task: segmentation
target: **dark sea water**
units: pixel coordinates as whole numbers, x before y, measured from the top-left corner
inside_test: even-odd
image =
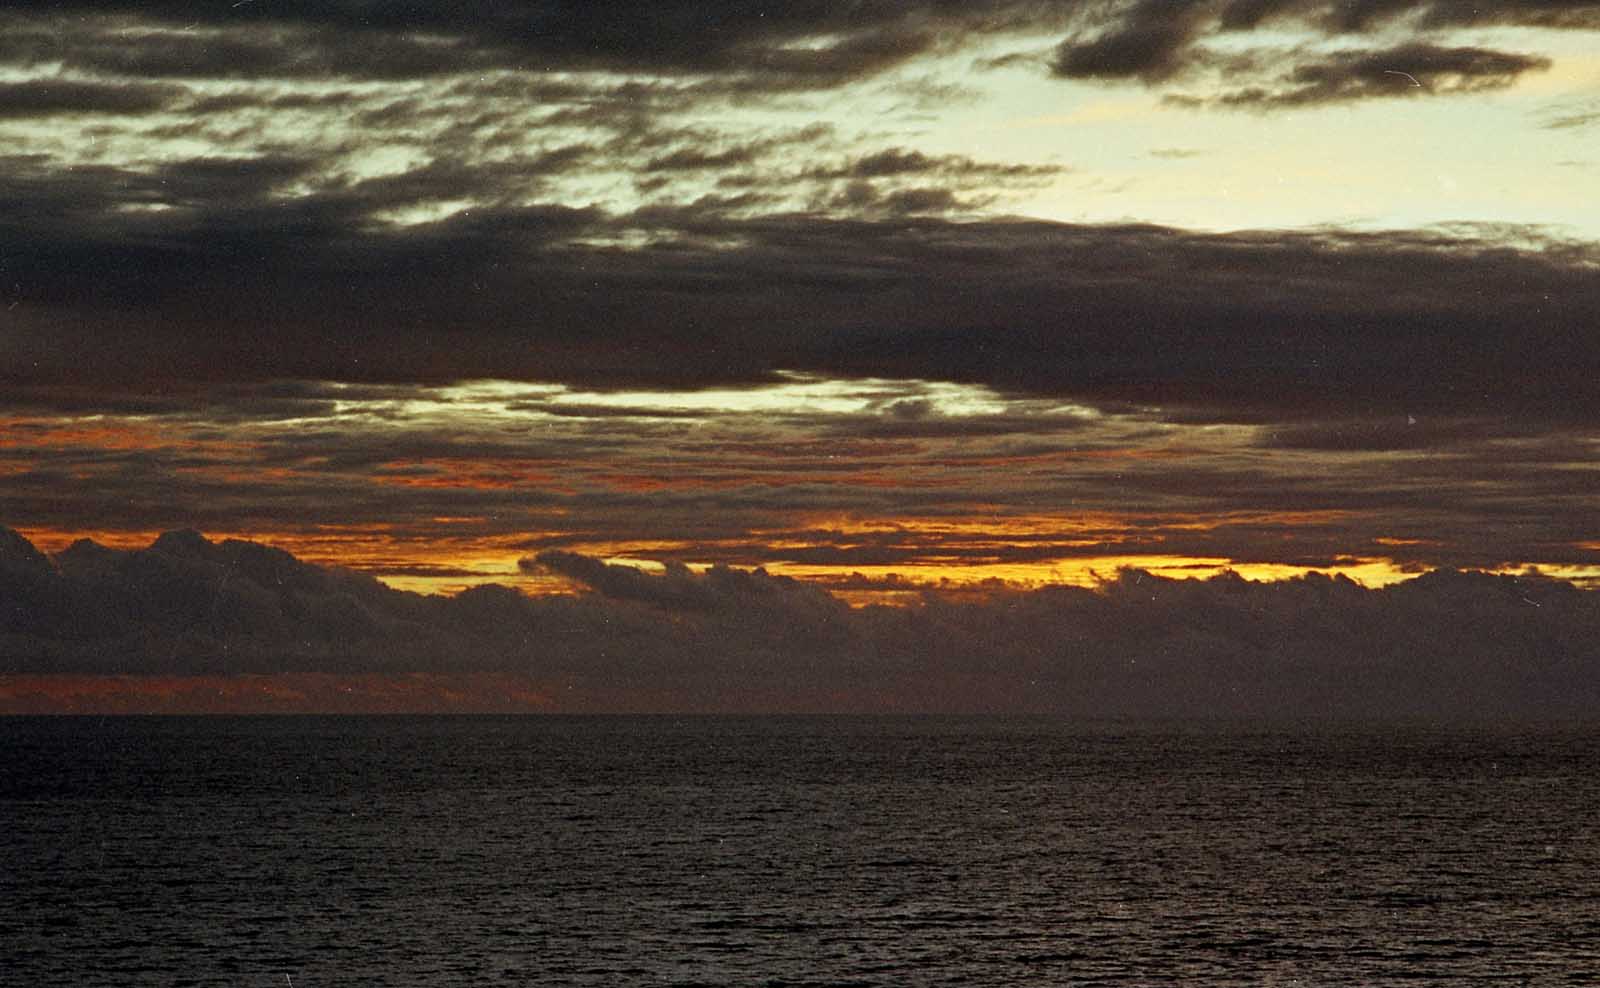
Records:
[[[391,718],[0,719],[0,982],[4,985],[452,986],[459,985],[1595,985],[1600,974],[1600,731],[1169,727],[961,718]]]

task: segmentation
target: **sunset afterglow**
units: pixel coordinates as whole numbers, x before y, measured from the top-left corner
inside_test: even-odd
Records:
[[[806,639],[808,649],[888,639],[875,606],[921,621],[943,605],[1004,610],[1059,589],[1109,595],[1129,573],[1221,591],[1243,582],[1375,594],[1430,576],[1448,614],[1461,573],[1600,591],[1600,196],[1600,17],[1590,3],[1027,3],[990,0],[956,7],[929,3],[566,10],[519,4],[370,13],[363,5],[23,4],[0,17],[0,434],[0,517],[16,559],[1,676],[373,673],[326,657],[419,641],[401,673],[458,673],[457,633],[489,599],[542,614],[517,648],[568,649],[559,608],[602,605],[713,613],[751,593],[805,603],[806,613],[722,636],[781,662],[783,636],[838,603],[849,635]],[[289,580],[244,542],[282,550],[341,588],[311,637],[292,632],[315,608],[277,583],[245,586],[234,625],[172,588],[220,595],[244,560]],[[638,652],[660,636],[644,617],[583,615],[596,656]],[[103,641],[85,646],[64,616],[86,606]],[[211,662],[278,647],[295,659]],[[221,706],[268,702],[228,686]],[[32,697],[97,696],[84,684]]]

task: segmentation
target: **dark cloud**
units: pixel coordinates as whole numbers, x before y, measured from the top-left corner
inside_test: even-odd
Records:
[[[1137,77],[1149,82],[1161,82],[1186,69],[1194,54],[1189,49],[1203,21],[1207,6],[1188,0],[1141,0],[1120,5],[1110,25],[1089,36],[1078,35],[1061,42],[1049,67],[1053,73],[1064,78],[1115,79]]]
[[[776,133],[753,141],[727,143],[713,130],[676,131],[668,129],[647,129],[618,136],[613,151],[632,154],[642,150],[654,150],[665,143],[667,149],[648,158],[637,169],[642,173],[722,171],[733,176],[777,152],[805,153],[832,142],[833,128],[829,125],[818,124]]]
[[[872,223],[795,215],[731,218],[719,202],[621,215],[552,205],[478,207],[432,223],[399,228],[377,218],[463,181],[463,169],[446,163],[270,204],[261,197],[304,167],[296,159],[194,162],[153,175],[104,167],[52,170],[27,157],[0,162],[0,239],[28,247],[8,256],[0,284],[14,327],[3,343],[9,386],[160,383],[165,379],[323,379],[398,382],[517,376],[599,385],[646,382],[683,387],[771,381],[777,371],[962,381],[1089,400],[1217,407],[1238,420],[1255,407],[1316,413],[1338,407],[1583,419],[1590,415],[1600,353],[1586,321],[1600,303],[1594,256],[1586,247],[1501,232],[1192,234],[1150,226],[1080,226],[1021,221],[947,222],[913,216],[966,205],[950,188],[919,186],[863,193],[884,217]],[[509,182],[522,165],[493,165],[486,183]],[[626,252],[603,245],[618,237],[646,238]]]
[[[789,628],[789,680],[800,686],[819,643],[851,655],[857,681],[895,683],[897,692],[932,704],[961,702],[933,684],[954,679],[968,684],[965,702],[1022,704],[1054,709],[1202,714],[1313,715],[1572,715],[1597,692],[1593,647],[1583,636],[1600,618],[1594,597],[1553,581],[1441,572],[1382,591],[1365,590],[1348,581],[1316,576],[1273,584],[1251,583],[1229,576],[1203,581],[1171,581],[1128,570],[1097,589],[1054,588],[1035,592],[996,592],[976,599],[926,595],[919,606],[848,611],[821,607],[808,594],[790,598],[761,573],[749,573],[734,587],[714,571],[701,577],[680,571],[622,579],[615,566],[574,566],[564,558],[561,568],[626,606],[651,596],[650,582],[675,605],[693,584],[723,584],[716,613],[704,611],[688,630],[704,643],[746,640],[736,599],[761,608],[748,623]]]
[[[735,615],[744,622],[765,614],[781,618],[803,610],[814,620],[841,621],[846,612],[845,606],[818,588],[787,577],[769,575],[763,570],[745,571],[717,565],[698,575],[680,563],[669,561],[661,575],[653,576],[632,567],[606,564],[598,560],[571,552],[547,551],[518,562],[523,570],[553,572],[615,599],[644,602],[666,610]]]
[[[260,3],[201,10],[179,3],[18,3],[0,15],[0,61],[31,71],[46,67],[82,78],[7,83],[0,113],[29,115],[92,112],[132,115],[169,107],[179,90],[153,81],[207,82],[232,88],[192,100],[190,130],[230,125],[228,113],[364,102],[353,90],[338,94],[282,91],[288,83],[449,80],[428,99],[402,94],[381,110],[363,104],[357,117],[368,127],[402,129],[461,110],[453,99],[523,89],[521,108],[548,107],[543,125],[649,126],[649,116],[710,100],[731,103],[840,87],[983,39],[1016,35],[1060,39],[1048,59],[1028,54],[989,60],[990,66],[1026,58],[1065,78],[1186,85],[1175,102],[1264,109],[1399,95],[1442,94],[1506,86],[1549,63],[1532,55],[1450,43],[1450,32],[1498,25],[1600,30],[1600,19],[1587,2],[1476,5],[1430,0],[1351,4],[1327,0],[1121,0],[1117,2],[994,0],[958,5],[939,2],[791,3],[772,10],[731,3],[626,3],[598,8],[541,2],[373,7],[343,0],[324,4]],[[500,112],[458,122],[458,132],[499,128],[507,141],[527,125]],[[923,80],[923,111],[963,98],[961,91]],[[551,72],[613,73],[609,81],[542,78]],[[1279,39],[1287,30],[1308,42],[1288,50]],[[1195,81],[1211,83],[1213,92],[1188,92]],[[686,154],[657,155],[662,168]],[[1405,93],[1406,75],[1422,83]],[[1249,47],[1255,33],[1273,39]],[[456,143],[434,134],[440,148]]]
[[[67,114],[102,114],[135,115],[154,113],[171,107],[186,94],[181,87],[149,84],[118,84],[54,79],[0,84],[0,119],[55,116]]]
[[[1504,420],[1438,420],[1420,421],[1408,415],[1378,420],[1362,419],[1311,424],[1298,424],[1267,431],[1263,444],[1266,448],[1362,452],[1374,452],[1423,449],[1478,443],[1484,440],[1518,435],[1519,431],[1515,423]]]
[[[814,201],[827,210],[871,216],[943,215],[968,213],[995,203],[1003,189],[1007,191],[1037,186],[1069,170],[1061,166],[984,162],[960,155],[931,155],[915,150],[896,147],[868,153],[842,163],[808,168],[795,178],[819,185]]]
[[[807,173],[807,177],[826,179],[874,179],[894,177],[936,176],[947,179],[979,178],[991,180],[1048,178],[1066,170],[1058,166],[981,162],[962,155],[930,155],[908,148],[889,148],[860,156],[842,166],[814,168]]]
[[[681,148],[646,162],[642,170],[646,172],[699,170],[724,168],[733,165],[747,165],[759,158],[760,150],[749,146],[744,146],[720,150],[707,150],[699,148]]]
[[[1226,92],[1211,101],[1213,105],[1240,108],[1295,107],[1381,97],[1406,97],[1428,94],[1478,91],[1508,87],[1526,72],[1548,69],[1551,63],[1546,58],[1467,47],[1444,48],[1420,43],[1376,51],[1347,53],[1299,61],[1289,73],[1270,85],[1249,87]]]
[[[1590,3],[1480,5],[1422,0],[1386,0],[1370,3],[1336,3],[1329,0],[1236,0],[1232,2],[1134,0],[1095,7],[1054,51],[1049,70],[1061,78],[1110,80],[1137,79],[1151,85],[1204,78],[1216,87],[1215,95],[1170,95],[1170,103],[1260,109],[1307,106],[1364,99],[1471,92],[1510,86],[1525,73],[1549,68],[1549,59],[1515,52],[1440,44],[1441,32],[1473,27],[1518,26],[1598,30],[1600,17]],[[1254,31],[1296,31],[1305,39],[1338,43],[1329,47],[1308,43],[1289,49],[1274,48],[1271,40],[1253,49],[1243,45]],[[1381,48],[1350,48],[1351,38],[1393,39],[1399,35],[1410,39]]]
[[[66,415],[83,435],[8,420],[0,437],[0,512],[33,524],[127,532],[183,525],[278,532],[389,519],[398,538],[438,538],[444,518],[470,517],[478,536],[504,536],[548,510],[601,545],[677,532],[696,561],[927,562],[942,545],[822,539],[777,553],[747,532],[814,524],[802,512],[965,514],[1091,509],[1257,511],[1276,503],[1363,516],[1321,526],[1229,524],[1203,535],[1148,531],[1117,546],[1262,561],[1332,561],[1349,552],[1418,564],[1593,560],[1584,554],[1600,351],[1591,323],[1600,303],[1595,250],[1517,228],[1199,234],[1137,224],[1093,226],[973,217],[1067,172],[1065,167],[972,157],[916,148],[905,127],[962,94],[933,76],[879,75],[919,58],[1028,45],[1033,71],[1171,89],[1197,105],[1276,107],[1506,86],[1545,65],[1481,26],[1597,27],[1592,5],[1299,0],[797,4],[397,5],[17,2],[0,14],[0,111],[13,147],[0,166],[0,407],[15,416]],[[928,396],[897,392],[860,413],[732,415],[520,397],[468,425],[415,422],[407,402],[444,402],[437,386],[477,377],[565,383],[581,389],[759,387],[796,373],[985,385],[1011,404],[996,414],[949,414]],[[1038,561],[1114,551],[1111,531],[1070,539],[943,545],[952,561]],[[884,110],[881,130],[765,127],[764,112],[861,121],[855,97]],[[137,437],[93,436],[96,415],[146,418]],[[1594,115],[1577,102],[1550,109],[1547,126],[1581,127]],[[1391,522],[1429,544],[1381,549],[1374,535]],[[1113,429],[1053,406],[1088,405],[1120,420]],[[1211,443],[1202,427],[1240,425],[1234,445]],[[391,575],[468,577],[420,562]],[[830,90],[879,76],[844,100]]]
[[[54,39],[52,51],[69,69],[96,74],[182,80],[311,79],[332,78],[398,80],[489,70],[505,66],[514,60],[514,53],[486,41],[464,38],[425,40],[399,33],[363,32],[358,43],[348,44],[333,33],[290,25],[264,31],[261,25],[215,24],[205,31],[148,30],[132,33],[101,21],[100,29],[68,21]]]
[[[987,436],[1017,437],[1031,434],[1063,437],[1092,430],[1092,421],[1076,414],[1042,411],[1028,411],[974,415],[953,415],[942,413],[932,400],[924,399],[907,399],[892,403],[876,415],[836,416],[789,419],[797,424],[806,424],[819,435],[833,437],[974,439]]]
[[[12,58],[35,60],[53,55],[75,69],[150,77],[407,78],[499,68],[738,76],[752,89],[828,87],[876,73],[928,51],[949,33],[1005,30],[1028,23],[1042,13],[1036,5],[1008,0],[959,9],[936,3],[869,3],[843,8],[827,3],[795,3],[764,11],[740,4],[621,3],[600,11],[584,5],[515,2],[450,6],[403,4],[379,10],[357,3],[247,5],[204,10],[166,3],[92,5],[85,11],[105,21],[87,23],[73,16],[77,4],[16,4],[11,12],[17,26],[9,50]],[[147,29],[130,33],[120,13],[138,19]],[[63,28],[73,44],[61,46]]]
[[[503,568],[514,553],[559,548],[743,565],[784,562],[823,566],[1029,565],[1146,556],[1321,566],[1340,556],[1454,566],[1594,565],[1592,428],[1523,416],[1311,418],[1294,406],[1273,423],[1227,428],[1165,423],[1153,412],[1100,414],[1060,409],[1052,400],[987,397],[994,412],[942,408],[941,388],[919,395],[915,382],[861,384],[857,410],[808,410],[798,394],[793,411],[741,412],[733,395],[724,408],[677,407],[675,396],[633,396],[631,404],[563,407],[511,388],[489,403],[418,385],[348,386],[277,383],[213,385],[156,399],[106,396],[127,418],[103,418],[92,391],[44,391],[32,405],[11,391],[0,451],[0,513],[58,531],[147,532],[186,523],[218,530],[364,541],[372,519],[383,518],[377,567],[428,561],[434,544],[483,539],[479,557]],[[858,518],[879,531],[832,532],[814,527],[816,514]],[[907,517],[935,524],[919,533],[896,526]]]
[[[544,553],[535,562],[595,590],[578,596],[529,598],[500,587],[482,587],[451,598],[425,598],[389,590],[367,577],[308,566],[281,552],[245,542],[212,543],[193,533],[170,533],[145,550],[117,551],[82,542],[49,560],[12,532],[0,533],[0,629],[10,674],[86,673],[206,675],[252,673],[511,673],[574,690],[593,709],[647,694],[665,709],[806,709],[1041,710],[1123,715],[1522,717],[1592,716],[1600,694],[1600,606],[1595,595],[1549,579],[1440,571],[1379,591],[1319,575],[1264,585],[1229,576],[1177,582],[1130,569],[1097,587],[1016,591],[992,584],[979,596],[918,590],[910,606],[851,609],[819,588],[755,571],[670,567],[658,576],[565,553]]]
[[[890,214],[902,216],[917,214],[935,214],[951,212],[977,205],[963,203],[950,189],[937,187],[897,189],[883,198],[882,203]]]
[[[312,78],[401,79],[497,70],[606,70],[620,73],[736,77],[748,91],[837,86],[949,47],[953,39],[1016,33],[1066,33],[1051,61],[1052,72],[1073,78],[1166,80],[1209,62],[1210,42],[1283,27],[1333,38],[1408,30],[1423,36],[1461,28],[1528,26],[1590,30],[1600,27],[1593,5],[1584,1],[1475,5],[1437,0],[1402,0],[1357,4],[1320,0],[1133,0],[1109,4],[1064,0],[1053,3],[995,0],[959,5],[926,0],[912,3],[791,3],[770,11],[739,4],[625,3],[599,11],[580,5],[537,3],[468,4],[445,7],[401,3],[377,13],[367,4],[336,2],[321,4],[273,3],[198,10],[187,4],[13,3],[3,57],[25,64],[57,62],[74,71],[136,78]]]

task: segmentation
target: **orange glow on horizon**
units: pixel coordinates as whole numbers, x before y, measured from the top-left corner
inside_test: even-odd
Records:
[[[254,542],[287,551],[301,561],[315,565],[339,567],[369,573],[395,589],[427,594],[453,594],[474,585],[490,582],[536,588],[549,581],[520,573],[515,562],[522,554],[514,546],[528,538],[525,534],[484,538],[439,536],[425,540],[395,537],[391,526],[364,525],[308,531],[205,531],[206,538],[216,544],[233,539]],[[115,550],[147,549],[161,535],[161,531],[70,531],[32,527],[17,530],[45,554],[57,554],[84,537]]]
[[[1306,511],[1262,511],[1217,513],[1175,512],[1156,517],[1147,512],[1128,514],[1104,511],[1076,511],[1069,514],[1009,513],[1001,507],[972,506],[965,515],[875,518],[849,514],[818,514],[805,516],[807,527],[848,534],[921,533],[944,535],[975,535],[1000,539],[1010,536],[1037,536],[1156,530],[1211,531],[1227,525],[1247,524],[1314,525],[1346,520],[1354,513],[1340,510]],[[793,529],[764,529],[755,534],[783,535]]]
[[[907,594],[927,590],[981,592],[986,584],[991,588],[1030,589],[1057,584],[1090,587],[1130,567],[1168,578],[1207,578],[1228,571],[1257,582],[1290,579],[1314,572],[1343,575],[1368,587],[1382,587],[1417,576],[1416,565],[1369,553],[1327,567],[1233,559],[1223,556],[1159,551],[1163,529],[1206,530],[1227,523],[1271,521],[1280,523],[1325,520],[1326,514],[1263,514],[1211,518],[1176,516],[1169,523],[1132,525],[1113,515],[828,520],[833,534],[880,536],[880,544],[906,556],[892,563],[788,562],[781,555],[818,544],[804,536],[806,530],[753,530],[748,539],[573,539],[561,543],[564,549],[614,564],[657,571],[668,559],[702,572],[719,561],[737,569],[762,568],[772,574],[815,583],[851,602],[893,602]],[[452,595],[481,584],[499,584],[536,596],[583,591],[555,574],[521,570],[517,561],[538,553],[528,546],[567,534],[556,528],[507,534],[476,534],[480,518],[441,516],[419,531],[401,532],[395,525],[323,526],[310,531],[207,531],[214,543],[232,538],[266,544],[313,564],[366,572],[394,589],[425,594]],[[46,553],[57,553],[84,537],[118,550],[147,548],[162,533],[154,531],[69,531],[34,526],[19,532]],[[1541,564],[1536,561],[1499,568],[1496,572],[1521,573],[1532,568],[1548,576],[1590,586],[1600,580],[1600,566]],[[1059,554],[1012,562],[1004,558],[1008,549],[1059,550]],[[1075,555],[1072,552],[1143,540],[1143,549]],[[859,577],[882,586],[842,587],[851,577]],[[870,548],[872,543],[834,542],[835,549]],[[1422,540],[1374,539],[1381,544],[1409,546]],[[882,544],[881,536],[905,536]]]
[[[1092,587],[1126,569],[1139,569],[1165,578],[1209,578],[1229,571],[1251,581],[1273,581],[1300,577],[1312,573],[1345,576],[1368,587],[1384,586],[1413,578],[1389,560],[1371,558],[1334,566],[1301,566],[1285,564],[1240,562],[1218,557],[1191,557],[1160,555],[1101,556],[1033,563],[964,563],[960,565],[900,565],[824,567],[778,563],[767,566],[768,572],[816,582],[826,587],[829,577],[838,578],[848,573],[885,583],[884,590],[892,593],[947,588],[971,590],[990,580],[1012,589],[1035,589],[1052,585]],[[860,591],[863,596],[874,591]]]

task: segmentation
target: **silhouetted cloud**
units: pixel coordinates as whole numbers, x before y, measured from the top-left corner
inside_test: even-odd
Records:
[[[196,164],[163,177],[40,171],[17,161],[0,188],[0,234],[35,247],[8,264],[14,331],[4,342],[11,386],[148,380],[312,378],[395,382],[520,376],[585,384],[641,383],[686,387],[771,381],[778,370],[951,380],[1088,400],[1234,408],[1486,411],[1564,419],[1588,418],[1600,353],[1585,320],[1600,303],[1593,251],[1583,245],[1431,233],[1189,233],[1149,226],[1083,226],[1019,221],[949,222],[906,215],[952,206],[949,189],[905,187],[882,199],[890,215],[872,224],[802,216],[728,217],[715,208],[653,209],[629,216],[555,206],[485,208],[402,229],[375,224],[373,213],[412,200],[400,180],[262,206],[251,190],[292,177],[299,163],[286,161],[228,176]],[[585,243],[638,233],[653,241],[625,252]],[[130,187],[172,209],[122,210]]]
[[[971,178],[996,179],[1020,179],[1046,177],[1063,171],[1059,166],[1048,166],[984,162],[960,155],[931,155],[907,148],[890,148],[861,156],[841,166],[817,168],[808,173],[813,177],[851,179],[870,179],[903,176],[934,176],[950,179]]]
[[[1303,106],[1384,97],[1402,97],[1476,91],[1508,87],[1526,72],[1548,69],[1551,63],[1545,58],[1466,47],[1445,48],[1426,44],[1414,44],[1381,50],[1339,54],[1301,61],[1274,83],[1229,90],[1209,101],[1210,105],[1262,109]],[[1181,97],[1168,97],[1179,102],[1198,103],[1208,102]]]
[[[211,542],[192,532],[169,533],[145,550],[116,551],[84,541],[50,559],[7,530],[0,533],[0,623],[8,676],[112,674],[125,676],[515,674],[524,686],[544,684],[556,710],[566,688],[586,710],[651,698],[663,709],[801,709],[1046,710],[1104,715],[1548,717],[1592,715],[1600,698],[1600,596],[1549,579],[1440,571],[1380,591],[1317,575],[1274,583],[1253,583],[1231,576],[1179,582],[1128,569],[1097,587],[1016,591],[993,585],[978,597],[925,589],[906,607],[849,608],[816,585],[720,566],[699,574],[675,565],[656,575],[563,552],[544,552],[525,564],[558,572],[594,593],[533,599],[500,587],[481,587],[452,598],[425,598],[386,589],[367,577],[309,566],[282,552],[246,542]]]
[[[1442,43],[1456,30],[1497,26],[1537,27],[1593,31],[1600,28],[1593,6],[1585,3],[1472,5],[1422,0],[1351,4],[1317,0],[1245,0],[1179,3],[1130,0],[1124,3],[1083,7],[1084,14],[1050,59],[1050,70],[1061,78],[1109,80],[1137,79],[1151,85],[1199,86],[1209,93],[1169,93],[1169,104],[1267,110],[1381,98],[1445,95],[1508,87],[1528,72],[1548,69],[1549,59],[1519,52]],[[1284,33],[1299,36],[1300,44],[1283,47]],[[1266,39],[1251,48],[1251,34],[1261,31]],[[1383,47],[1372,47],[1372,41],[1391,42]]]
[[[1056,51],[1050,69],[1059,76],[1073,78],[1110,79],[1138,77],[1148,82],[1161,82],[1184,70],[1193,56],[1190,48],[1207,12],[1204,4],[1189,2],[1172,3],[1159,0],[1140,0],[1117,7],[1110,23],[1089,36],[1078,35],[1062,42]]]
[[[519,67],[535,60],[543,70],[614,71],[741,76],[753,87],[825,87],[878,72],[929,50],[946,30],[989,31],[1028,22],[1039,9],[1009,0],[964,11],[933,4],[868,4],[845,10],[831,4],[803,3],[759,11],[740,4],[621,3],[603,13],[580,6],[527,3],[472,4],[446,8],[410,4],[377,13],[361,3],[273,4],[254,12],[246,6],[197,11],[181,4],[94,5],[86,11],[109,21],[97,24],[73,17],[75,4],[12,6],[20,27],[9,46],[14,55],[41,57],[52,27],[68,28],[77,43],[67,50],[66,65],[79,70],[173,77],[248,75],[257,77],[382,79]],[[141,19],[151,30],[118,35],[111,29],[118,12]]]

